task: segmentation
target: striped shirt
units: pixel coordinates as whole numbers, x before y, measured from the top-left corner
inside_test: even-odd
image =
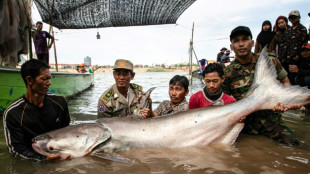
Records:
[[[44,96],[44,101],[43,107],[40,108],[31,104],[24,96],[18,99],[9,106],[5,111],[3,117],[3,121],[4,133],[8,149],[11,154],[16,157],[21,157],[27,159],[32,159],[40,161],[45,159],[46,157],[36,153],[32,148],[32,139],[38,135],[42,134],[49,131],[64,127],[69,125],[70,121],[70,117],[66,100],[63,96],[59,95],[52,94],[48,94]]]

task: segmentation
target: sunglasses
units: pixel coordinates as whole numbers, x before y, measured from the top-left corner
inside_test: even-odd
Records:
[[[295,19],[299,16],[293,16],[295,15],[291,16],[290,15],[289,19]]]

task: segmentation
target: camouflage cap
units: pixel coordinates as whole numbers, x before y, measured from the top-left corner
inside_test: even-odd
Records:
[[[120,59],[118,59],[117,61],[116,59],[113,70],[118,69],[125,69],[133,71],[133,63],[128,60]]]
[[[300,16],[300,12],[298,10],[294,10],[289,13],[289,17],[294,16]]]

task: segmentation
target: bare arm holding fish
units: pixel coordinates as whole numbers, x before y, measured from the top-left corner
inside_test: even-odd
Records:
[[[300,104],[295,105],[285,106],[281,103],[277,103],[273,108],[273,111],[278,112],[284,112],[288,110],[295,110],[300,108],[301,107]],[[290,86],[291,84],[288,77],[286,76],[282,81],[281,79],[281,83],[284,85],[282,86]],[[310,96],[308,96],[307,99],[308,100],[310,101]]]
[[[289,110],[293,110],[300,109],[301,107],[301,105],[299,104],[287,106],[285,106],[281,103],[277,103],[273,108],[272,110],[276,112],[284,112]],[[284,76],[286,77],[282,80],[281,79],[281,83],[284,85],[282,86],[290,86],[291,84],[287,76]],[[310,103],[310,95],[309,97],[308,95],[307,99]]]

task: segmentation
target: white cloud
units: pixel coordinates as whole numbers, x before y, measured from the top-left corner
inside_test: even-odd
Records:
[[[168,25],[112,28],[100,28],[99,31],[101,37],[100,41],[96,39],[97,29],[79,30],[63,30],[56,33],[56,38],[60,40],[56,41],[57,51],[58,63],[81,63],[84,57],[91,56],[93,64],[108,64],[113,65],[116,58],[123,58],[132,60],[136,64],[149,64],[166,63],[170,64],[188,61],[188,54],[189,42],[191,37],[192,23],[195,22],[194,39],[194,48],[199,58],[215,59],[216,55],[221,47],[229,47],[230,42],[228,38],[231,30],[238,25],[245,25],[250,27],[252,31],[255,41],[257,35],[261,29],[261,25],[264,20],[269,20],[273,23],[279,15],[288,15],[289,11],[297,9],[301,12],[301,23],[308,27],[310,22],[308,15],[310,4],[310,0],[282,0],[278,1],[274,0],[262,0],[258,1],[250,0],[220,0],[216,1],[204,0],[197,0],[194,4],[185,11],[180,17],[177,22],[178,25]],[[34,13],[33,20],[35,22],[40,19],[39,15]],[[54,62],[52,50],[51,52],[51,62]],[[48,30],[47,25],[43,29]]]

